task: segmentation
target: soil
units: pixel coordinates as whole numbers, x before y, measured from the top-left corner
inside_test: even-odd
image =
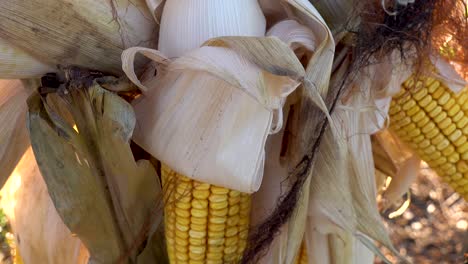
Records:
[[[447,184],[443,183],[437,175],[429,169],[423,169],[418,177],[416,182],[412,184],[410,191],[410,203],[408,208],[400,215],[390,219],[388,212],[386,212],[386,224],[389,230],[393,243],[402,256],[413,263],[418,264],[432,263],[441,264],[468,264],[468,202],[450,188]],[[382,250],[388,259],[393,263],[402,263],[386,249],[382,247]],[[375,260],[376,264],[385,263],[381,260]],[[404,199],[400,204],[404,204]]]

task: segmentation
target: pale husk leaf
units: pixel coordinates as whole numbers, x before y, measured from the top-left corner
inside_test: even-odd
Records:
[[[24,263],[57,263],[84,264],[88,263],[89,254],[77,237],[72,234],[62,221],[53,204],[41,175],[32,150],[30,147],[25,153],[3,188],[0,193],[1,197],[0,204],[2,208],[7,216],[16,240],[16,253],[20,255]]]
[[[287,9],[288,15],[311,29],[317,44],[306,68],[306,75],[304,79],[304,87],[302,90],[302,98],[300,102],[299,115],[299,126],[296,127],[297,138],[294,138],[291,143],[292,150],[297,151],[294,156],[290,157],[290,163],[294,166],[299,163],[299,158],[296,154],[302,155],[309,152],[317,138],[313,135],[321,121],[320,115],[323,114],[330,119],[328,113],[328,107],[325,102],[329,93],[329,84],[333,59],[334,49],[334,43],[331,33],[318,12],[308,1],[295,1],[289,0],[284,2]],[[310,203],[309,191],[312,185],[313,178],[309,175],[301,190],[299,199],[292,217],[289,222],[288,233],[288,253],[286,261],[292,262],[299,249],[306,226],[307,213]],[[322,112],[316,112],[310,113],[310,101],[314,103]],[[313,161],[312,168],[317,164]],[[314,131],[311,136],[310,131]]]
[[[437,70],[426,73],[430,76],[433,76],[444,83],[451,90],[455,93],[458,93],[468,86],[468,81],[466,80],[456,71],[454,66],[448,61],[440,55],[430,56],[431,61]]]
[[[356,217],[355,221],[356,225],[356,230],[345,229],[351,232],[359,231],[367,235],[373,239],[381,243],[397,254],[388,236],[379,214],[376,202],[376,197],[377,193],[376,188],[373,156],[369,131],[369,125],[375,123],[375,118],[371,115],[367,114],[372,108],[373,99],[375,95],[373,92],[375,81],[371,78],[380,78],[376,76],[370,77],[364,77],[359,81],[358,88],[354,93],[350,94],[344,106],[340,108],[335,112],[341,121],[349,150],[348,154],[349,158],[349,169],[350,183],[348,187],[352,194],[351,206],[354,208]],[[363,111],[362,109],[369,109]]]
[[[276,24],[271,28],[267,31],[267,36],[273,36],[277,37],[284,42],[290,46],[290,48],[294,50],[298,56],[298,57],[302,57],[306,51],[313,52],[316,48],[317,42],[315,38],[314,34],[312,30],[300,24],[294,20],[285,20]],[[298,50],[303,47],[306,50]]]
[[[281,128],[282,117],[281,109],[284,98],[298,86],[299,80],[303,78],[304,70],[292,51],[277,38],[228,37],[209,40],[205,46],[167,64],[168,71],[146,82],[145,87],[150,87],[149,91],[134,104],[138,122],[134,140],[146,150],[175,170],[189,177],[205,182],[249,193],[258,190],[263,173],[264,147],[267,135]],[[126,72],[132,81],[139,83],[132,74]],[[245,76],[245,67],[251,70]],[[127,63],[132,63],[130,58]]]
[[[135,162],[129,145],[129,141],[135,122],[131,107],[124,100],[94,84],[88,91],[74,90],[65,98],[53,94],[47,95],[58,101],[63,101],[62,105],[67,105],[78,131],[77,133],[60,113],[68,110],[58,108],[60,104],[45,103],[35,94],[29,101],[29,126],[33,148],[52,199],[59,214],[71,231],[77,234],[90,251],[92,263],[106,263],[120,261],[128,257],[135,259],[135,246],[143,242],[145,225],[160,220],[160,216],[152,214],[161,191],[154,168],[148,161]]]
[[[265,35],[266,27],[266,22],[257,0],[242,0],[230,1],[208,0],[193,0],[189,1],[179,0],[172,0],[165,3],[162,14],[158,48],[162,53],[171,58],[179,57],[190,51],[199,47],[208,39],[224,36],[250,36],[261,37]]]
[[[150,11],[153,16],[154,19],[159,25],[160,21],[162,12],[162,8],[165,1],[166,0],[146,0],[146,3]]]
[[[282,2],[281,0],[260,0],[258,1],[267,20],[267,27],[269,27],[279,21],[287,18],[287,15]]]
[[[317,0],[311,0],[310,2],[315,6],[329,26],[334,36],[336,36],[343,32],[351,30],[359,23],[359,15],[358,10],[359,1],[353,0],[329,0],[325,1]]]
[[[324,234],[331,233],[339,233],[338,227],[344,231],[353,231],[356,227],[356,213],[352,203],[353,198],[350,188],[350,173],[348,147],[342,134],[333,135],[332,129],[328,128],[324,135],[319,150],[317,159],[312,176],[312,181],[310,186],[311,192],[309,206],[309,225],[314,226],[320,232]],[[333,122],[338,122],[336,115],[332,115]]]
[[[309,262],[309,264],[326,264],[331,263],[330,258],[330,250],[328,240],[328,234],[324,234],[318,231],[311,226],[308,226],[306,233],[305,239],[307,247],[307,251]],[[308,230],[311,229],[311,231]]]
[[[319,155],[312,174],[311,193],[309,208],[310,225],[315,227],[320,232],[324,234],[330,233],[339,235],[343,239],[347,233],[354,234],[359,231],[364,233],[386,246],[395,252],[384,227],[377,208],[376,199],[376,186],[374,174],[374,166],[370,138],[370,132],[376,125],[374,98],[375,98],[374,88],[376,81],[363,75],[355,85],[350,87],[352,92],[338,105],[332,116],[332,122],[329,129],[325,132],[319,150]],[[334,80],[341,80],[343,71],[339,70],[335,73]],[[376,246],[370,249],[375,250]]]
[[[21,50],[4,41],[0,37],[0,76],[4,79],[19,79],[39,77],[48,72],[54,71],[54,68],[41,62],[40,61]]]
[[[301,160],[304,154],[309,152],[317,142],[318,136],[325,122],[324,118],[329,117],[328,112],[328,108],[332,103],[336,94],[339,93],[339,86],[329,94],[329,86],[335,46],[332,34],[318,12],[308,1],[300,0],[285,0],[284,2],[288,15],[313,31],[316,40],[317,46],[307,65],[303,88],[301,88],[301,98],[298,111],[296,111],[293,117],[294,127],[290,146],[288,149],[289,154],[290,166],[296,166]],[[314,105],[319,107],[320,110],[314,109]]]
[[[136,45],[151,47],[155,47],[157,37],[154,33],[156,26],[143,0],[132,1],[126,0],[122,1],[86,0],[82,1],[64,0],[49,0],[45,2],[41,0],[32,0],[30,1],[1,1],[0,6],[0,37],[12,46],[22,50],[44,63],[52,65],[66,65],[71,64],[109,72],[117,73],[121,72],[120,54],[126,48]]]
[[[378,137],[380,133],[376,133],[378,134],[371,136],[372,144],[373,158],[375,163],[377,182],[378,190],[384,185],[387,177],[391,177],[395,175],[397,171],[397,167],[393,161],[389,156],[383,146],[379,141]]]
[[[281,157],[281,153],[282,141],[284,136],[285,128],[283,128],[279,133],[269,136],[266,143],[265,152],[266,152],[265,161],[264,177],[259,191],[255,192],[252,197],[252,207],[251,216],[252,226],[255,226],[265,220],[265,218],[271,214],[280,196],[288,186],[288,169]],[[279,233],[270,246],[268,252],[262,257],[258,263],[267,264],[273,264],[286,263],[285,259],[287,255],[288,225],[284,225],[281,229]],[[289,116],[288,115],[285,108],[285,117]]]
[[[411,185],[416,179],[419,173],[420,169],[421,160],[418,156],[414,155],[405,161],[400,165],[396,174],[392,178],[390,183],[386,189],[382,196],[384,207],[385,208],[397,202],[403,195],[407,193]]]
[[[308,27],[312,34],[304,44],[298,46],[305,49],[310,59],[307,66],[304,84],[299,92],[300,102],[294,106],[295,110],[292,116],[292,129],[288,134],[290,145],[284,161],[289,171],[295,169],[299,171],[305,169],[308,175],[310,172],[312,164],[299,164],[304,156],[309,155],[318,138],[325,118],[328,114],[328,108],[324,102],[327,95],[334,50],[334,43],[330,32],[315,8],[306,1],[289,1],[282,1],[290,18],[297,20],[301,24]],[[283,233],[276,238],[280,252],[287,253],[274,259],[275,263],[291,263],[296,255],[300,246],[305,229],[307,213],[309,205],[309,188],[311,179],[309,175],[299,192],[299,197],[297,206],[293,212],[291,218],[283,229]],[[293,39],[298,36],[284,36],[279,38],[285,39],[286,43],[294,43]],[[289,176],[291,181],[295,180],[296,175]],[[337,90],[328,95],[333,98]],[[280,198],[281,192],[274,190],[278,194]],[[307,32],[302,26],[302,33]],[[309,41],[314,38],[315,44]],[[313,50],[306,48],[314,46]],[[276,180],[282,180],[279,176]],[[270,251],[276,251],[273,247]]]
[[[251,62],[259,67],[263,70],[275,75],[282,76],[287,76],[295,80],[302,80],[304,77],[304,69],[291,48],[279,39],[275,37],[264,37],[260,38],[254,37],[222,37],[209,40],[203,46],[224,47],[231,49]]]
[[[4,184],[30,144],[28,134],[26,127],[26,117],[27,109],[26,100],[29,94],[20,80],[0,80],[0,125],[0,143],[0,188]]]
[[[190,70],[195,71],[203,71],[215,76],[242,90],[268,109],[281,109],[285,98],[299,86],[299,82],[287,76],[279,76],[269,75],[256,65],[251,62],[248,58],[238,55],[235,51],[225,48],[204,46],[191,52],[180,58],[173,61],[170,65],[169,70],[178,71]],[[270,79],[274,79],[270,82],[266,82]]]

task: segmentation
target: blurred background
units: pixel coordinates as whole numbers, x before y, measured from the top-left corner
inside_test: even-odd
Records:
[[[402,255],[415,264],[431,263],[444,264],[468,264],[468,205],[461,196],[451,190],[449,186],[441,181],[439,177],[423,162],[421,170],[416,181],[410,188],[410,199],[400,201],[401,207],[385,212],[385,220],[393,243]],[[380,248],[392,263],[398,263],[397,259],[390,254],[385,248]],[[376,264],[385,263],[380,260],[375,260]]]

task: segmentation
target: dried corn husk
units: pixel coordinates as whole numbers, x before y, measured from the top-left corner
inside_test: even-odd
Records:
[[[44,64],[35,58],[27,54],[23,51],[0,39],[0,72],[3,79],[30,78],[35,78],[39,77],[48,72],[52,72],[54,69],[52,66]]]
[[[160,185],[154,169],[148,161],[134,161],[129,142],[135,123],[134,115],[130,105],[116,95],[101,89],[97,83],[88,88],[73,88],[65,95],[49,94],[43,100],[36,94],[29,99],[29,119],[28,123],[31,136],[32,145],[49,192],[60,216],[73,233],[77,234],[89,250],[91,257],[91,263],[112,263],[129,259],[133,264],[137,262],[137,250],[147,237],[151,223],[160,223],[161,215],[153,213],[160,199]]]
[[[287,18],[287,14],[285,9],[283,5],[285,3],[281,0],[260,0],[258,1],[261,7],[263,12],[267,18],[267,22],[269,27],[274,24],[282,20]]]
[[[382,196],[384,203],[384,207],[387,207],[393,204],[405,194],[407,193],[411,185],[416,179],[419,173],[421,161],[421,159],[415,155],[414,155],[403,162],[399,168],[397,173],[391,178],[391,181]]]
[[[139,119],[134,140],[153,155],[179,172],[197,180],[245,192],[252,192],[257,190],[260,184],[263,168],[264,146],[267,135],[281,126],[280,111],[285,97],[296,88],[304,71],[296,57],[288,47],[276,38],[261,38],[227,37],[209,41],[202,47],[166,64],[167,73],[148,82],[145,86],[151,89],[141,100],[135,103],[135,110]],[[129,49],[122,56],[128,56],[130,65],[137,49]],[[144,88],[142,84],[128,73],[131,80]],[[163,56],[159,53],[153,52],[153,56]],[[276,57],[267,52],[275,51]],[[165,61],[162,57],[159,62]]]
[[[27,109],[26,100],[29,94],[21,81],[17,80],[0,80],[0,125],[0,155],[0,188],[4,184],[15,167],[30,144],[26,127],[26,119]]]
[[[16,249],[24,263],[37,263],[60,264],[64,263],[75,264],[87,264],[89,256],[87,250],[82,245],[79,239],[71,233],[62,221],[58,214],[50,197],[37,165],[31,147],[25,153],[5,185],[0,192],[1,196],[0,205],[9,219],[15,238]]]
[[[301,95],[300,100],[296,106],[294,115],[290,116],[292,119],[292,135],[290,135],[287,159],[289,170],[302,171],[308,174],[307,179],[301,189],[298,203],[288,224],[288,230],[286,263],[291,263],[294,259],[296,254],[300,248],[301,238],[305,231],[307,223],[306,220],[310,201],[309,190],[312,178],[308,166],[312,169],[315,163],[313,159],[313,153],[311,164],[303,164],[304,156],[310,157],[310,150],[313,150],[319,136],[321,128],[324,124],[324,119],[329,117],[328,110],[331,104],[330,99],[334,98],[339,92],[329,87],[334,50],[334,43],[331,32],[321,16],[314,7],[307,1],[284,1],[289,16],[294,18],[313,31],[317,45],[306,67],[306,74],[304,83],[299,91]]]
[[[194,0],[190,1],[178,0],[166,0],[162,14],[158,50],[166,56],[170,58],[179,57],[189,51],[200,46],[207,40],[215,37],[224,36],[263,36],[265,33],[266,22],[258,3],[257,0],[241,0],[231,1],[209,0]]]
[[[456,71],[455,66],[448,61],[443,57],[439,55],[434,55],[430,58],[432,63],[436,69],[435,72],[431,67],[424,73],[429,75],[427,76],[432,76],[441,81],[449,88],[455,93],[458,93],[468,86],[468,81],[463,78],[460,73]]]
[[[360,21],[360,12],[360,5],[359,1],[353,0],[329,0],[325,1],[317,0],[311,0],[311,3],[315,6],[322,16],[327,23],[334,36],[336,36],[350,30],[354,29]]]
[[[310,225],[316,228],[319,233],[336,235],[344,240],[349,234],[353,234],[375,253],[381,255],[371,239],[378,241],[386,246],[396,254],[383,225],[377,208],[376,199],[377,193],[374,172],[374,164],[371,146],[370,135],[379,125],[379,120],[375,112],[379,109],[375,104],[374,99],[380,85],[388,85],[392,81],[384,82],[380,79],[372,79],[378,77],[367,72],[376,70],[371,67],[363,70],[362,75],[355,84],[351,85],[352,93],[343,98],[336,110],[332,115],[332,122],[330,128],[325,133],[323,141],[320,147],[318,159],[313,174],[321,177],[312,177],[309,213]],[[315,234],[311,231],[307,231],[308,236],[311,240]],[[340,247],[339,243],[334,245]],[[357,235],[361,233],[366,235]]]
[[[376,134],[375,135],[375,143],[376,147],[373,146],[374,157],[381,157],[375,160],[375,164],[377,168],[381,168],[391,179],[390,183],[387,187],[382,195],[382,207],[387,208],[395,203],[408,191],[410,186],[414,181],[419,172],[421,161],[414,153],[389,130],[385,129]]]
[[[146,93],[135,105],[138,122],[134,137],[135,141],[153,155],[178,172],[201,181],[251,193],[258,189],[262,175],[264,154],[263,147],[268,133],[275,130],[271,123],[280,121],[278,109],[282,106],[283,99],[299,84],[298,80],[303,74],[303,69],[289,49],[276,39],[261,40],[256,38],[239,38],[217,39],[199,49],[191,51],[210,38],[224,35],[263,36],[265,31],[265,20],[256,1],[246,0],[233,2],[206,0],[187,2],[174,0],[166,2],[162,16],[162,27],[160,37],[160,51],[137,48],[126,50],[123,55],[123,68],[129,78]],[[158,75],[141,84],[134,72],[133,60],[138,51],[160,64]],[[275,63],[280,63],[276,69],[263,69],[272,66],[270,62],[265,63],[260,61],[270,48],[279,50],[287,59],[280,61],[275,57]],[[154,12],[162,1],[147,1]],[[240,166],[238,160],[242,156],[249,161]],[[171,62],[166,57],[182,56]],[[190,30],[188,40],[184,30]],[[211,23],[214,18],[220,23]],[[176,25],[180,30],[173,30]],[[227,176],[222,179],[219,175]]]
[[[33,0],[29,1],[0,1],[0,38],[14,47],[24,51],[41,62],[51,65],[65,65],[72,64],[114,73],[121,72],[120,54],[126,48],[136,45],[151,47],[156,45],[157,34],[155,34],[156,25],[143,0],[125,0],[121,1],[87,0],[74,1],[70,0],[49,0],[45,2],[40,0]],[[11,72],[0,72],[0,77],[8,76]]]
[[[301,130],[313,128],[311,122],[316,122],[320,120],[308,116],[314,104],[320,108],[328,113],[324,104],[322,96],[327,94],[328,84],[331,69],[332,57],[329,52],[333,53],[334,45],[331,34],[316,10],[307,1],[282,1],[292,20],[285,20],[275,25],[270,29],[268,34],[277,36],[294,50],[298,57],[308,61],[305,86],[301,87],[302,102],[294,105],[293,118],[297,118],[297,111],[307,115],[303,117],[305,122],[298,122],[298,118],[292,121],[298,124],[291,131],[291,127],[287,127],[289,140],[297,147],[300,141],[301,147],[293,151],[288,146],[288,153],[283,153],[285,157],[280,156],[284,135],[284,131],[272,137],[267,146],[268,152],[265,171],[265,179],[259,192],[255,194],[253,214],[252,218],[260,222],[273,213],[272,211],[277,204],[278,199],[289,189],[290,183],[294,181],[296,174],[291,178],[288,174],[297,164],[300,157],[308,146],[304,146],[303,143],[312,144],[316,140],[306,141],[301,140],[309,130]],[[292,218],[280,230],[269,250],[259,263],[292,263],[298,251],[305,228],[309,195],[310,176],[300,194],[299,203],[292,214]],[[290,105],[288,105],[283,112],[287,113]],[[321,71],[321,75],[314,74]]]

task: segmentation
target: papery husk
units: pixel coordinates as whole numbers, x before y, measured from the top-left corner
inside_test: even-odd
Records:
[[[311,0],[311,2],[314,6],[320,13],[326,22],[335,37],[354,29],[360,21],[359,6],[360,5],[359,1],[353,0],[329,0],[325,1],[317,0]]]
[[[405,194],[408,192],[410,186],[415,180],[420,170],[421,162],[420,158],[405,144],[392,132],[387,129],[375,134],[375,142],[380,146],[377,150],[374,146],[374,156],[376,156],[376,152],[379,152],[381,159],[375,159],[376,168],[389,165],[393,168],[390,174],[388,174],[392,179],[390,183],[386,188],[382,195],[382,205],[385,209],[394,204]]]
[[[331,232],[322,233],[320,225],[330,225],[326,222],[317,223],[318,225],[312,225],[307,226],[306,234],[304,242],[309,262],[307,263],[316,264],[343,264],[347,263],[352,264],[373,264],[375,256],[373,252],[368,248],[356,237],[351,232],[347,232],[341,229],[337,229]]]
[[[84,264],[88,263],[89,254],[78,238],[72,234],[62,221],[57,212],[51,200],[35,159],[31,148],[29,148],[24,155],[0,192],[1,197],[0,201],[0,205],[7,216],[15,238],[16,251],[21,257],[24,263],[39,263],[60,264],[64,263],[73,264]]]
[[[287,166],[281,156],[282,143],[285,131],[285,127],[278,133],[268,137],[265,148],[265,164],[264,175],[260,189],[252,195],[251,226],[256,226],[264,221],[272,212],[276,204],[278,199],[285,189],[289,188],[289,183]],[[270,246],[268,252],[257,262],[260,264],[273,264],[286,263],[285,260],[287,253],[288,225],[286,224],[280,229],[279,233]],[[287,117],[288,112],[285,112],[285,116]]]
[[[134,137],[135,142],[173,169],[193,179],[244,192],[251,193],[258,190],[263,173],[264,148],[266,137],[270,132],[281,128],[281,108],[285,97],[297,87],[304,74],[304,70],[295,55],[286,45],[276,38],[226,37],[209,40],[204,46],[170,62],[164,59],[161,53],[154,51],[152,56],[161,56],[156,61],[165,62],[162,74],[144,84],[135,79],[135,75],[128,71],[131,67],[123,66],[130,79],[142,88],[149,87],[149,91],[138,101],[134,103],[138,121]],[[123,55],[128,64],[132,64],[131,58],[135,55],[135,49],[128,49]]]
[[[314,54],[308,62],[306,69],[306,76],[304,86],[300,89],[301,97],[301,102],[297,104],[300,107],[293,117],[295,125],[297,124],[293,131],[292,138],[291,144],[288,150],[290,152],[291,166],[295,166],[299,164],[304,154],[309,152],[317,142],[318,135],[322,129],[322,126],[317,126],[318,123],[324,124],[329,109],[340,89],[336,89],[331,93],[329,93],[329,85],[335,45],[330,30],[318,12],[308,1],[300,0],[288,0],[284,2],[289,16],[297,20],[302,24],[313,30],[317,44]],[[316,107],[317,105],[318,109],[312,109]]]
[[[32,0],[30,1],[1,1],[0,6],[0,38],[12,46],[21,50],[40,61],[49,65],[76,65],[113,73],[121,73],[121,67],[120,55],[123,50],[129,47],[137,45],[155,48],[157,37],[155,33],[156,25],[143,0],[130,1],[126,0],[119,1],[89,0],[74,1],[70,0],[49,0],[45,2],[40,0]],[[8,76],[0,72],[0,77]]]
[[[385,175],[385,178],[390,176],[390,177],[396,174],[397,170],[396,164],[391,159],[384,148],[379,139],[378,139],[380,132],[371,137],[372,145],[372,149],[374,162],[375,164],[376,172],[378,171],[384,175]],[[383,130],[383,132],[387,132],[387,130]],[[381,183],[376,185],[381,186]]]
[[[189,1],[179,0],[168,0],[164,5],[161,21],[158,50],[170,58],[179,57],[195,48],[200,47],[206,40],[217,37],[224,36],[251,36],[260,37],[265,35],[266,26],[266,22],[257,0],[242,0],[230,1],[208,0],[193,0]]]
[[[417,155],[413,155],[413,156],[403,162],[399,168],[397,173],[391,178],[391,181],[382,196],[384,204],[384,208],[394,204],[399,199],[405,194],[409,191],[410,186],[415,182],[420,170],[421,159]]]
[[[460,92],[468,86],[468,80],[465,80],[461,74],[456,70],[455,65],[451,64],[450,61],[443,57],[438,55],[433,55],[430,59],[431,63],[435,66],[435,70],[431,67],[426,67],[424,74],[435,78],[439,80],[445,84],[448,88],[456,94]]]
[[[277,37],[284,42],[289,45],[292,50],[294,50],[299,58],[303,56],[311,56],[316,47],[317,43],[315,36],[312,30],[302,25],[298,22],[294,20],[284,20],[271,27],[267,33],[267,36],[273,36]]]
[[[17,164],[30,144],[26,124],[26,120],[27,108],[26,101],[30,92],[26,88],[20,80],[0,80],[0,125],[0,153],[0,188],[6,182],[10,174],[14,169]]]
[[[164,2],[167,0],[146,0],[147,7],[148,7],[150,12],[153,16],[154,20],[159,24],[161,20],[162,10],[163,5],[164,7]],[[159,35],[159,32],[158,33]]]
[[[135,118],[130,105],[116,95],[101,88],[96,83],[89,87],[70,87],[66,95],[50,94],[41,99],[37,93],[28,100],[29,112],[28,123],[33,149],[49,192],[59,215],[70,230],[80,238],[89,250],[91,257],[90,263],[106,263],[125,262],[136,263],[138,249],[146,239],[153,223],[158,224],[163,216],[158,210],[158,203],[161,199],[160,186],[155,170],[148,160],[135,162],[129,143],[135,123]]]
[[[359,113],[352,113],[348,110],[336,110],[332,116],[336,128],[330,128],[326,131],[320,147],[318,159],[313,172],[310,195],[308,225],[314,228],[306,232],[306,237],[312,240],[316,231],[324,235],[333,234],[338,239],[345,240],[359,232],[363,232],[390,248],[394,249],[381,221],[376,202],[376,191],[372,155],[370,143],[370,135],[359,131],[362,126],[362,120]],[[343,245],[338,244],[340,240],[336,240],[333,248],[329,249],[332,263],[351,263],[352,258],[342,257],[343,251],[347,256],[352,253],[347,253],[340,249]],[[338,258],[341,260],[336,262],[333,258]],[[358,239],[365,239],[358,235]]]
[[[316,264],[323,263],[325,264],[330,263],[330,252],[328,240],[328,234],[323,234],[312,227],[308,225],[308,228],[305,239],[306,247],[307,254],[309,262],[308,264]],[[311,231],[308,231],[310,227]]]
[[[379,108],[374,100],[382,88],[394,84],[393,78],[382,80],[379,75],[371,74],[378,71],[380,65],[375,65],[376,68],[366,68],[356,80],[355,84],[351,83],[348,95],[344,96],[331,116],[332,122],[324,134],[312,175],[311,189],[310,193],[308,226],[314,227],[305,234],[312,240],[316,231],[324,235],[332,234],[345,241],[350,234],[363,242],[373,252],[382,256],[375,245],[374,239],[398,254],[394,248],[383,225],[377,206],[376,198],[377,194],[370,135],[384,123],[378,115]],[[335,74],[333,80],[343,80],[341,68]],[[328,249],[333,256],[338,257],[336,252],[343,252],[336,249]],[[340,82],[332,82],[332,86],[344,84]],[[344,261],[348,262],[349,258],[339,257]],[[334,247],[340,247],[339,243],[334,243]],[[342,68],[346,69],[345,63]],[[366,235],[357,235],[361,233]]]
[[[294,107],[294,112],[290,114],[291,124],[288,128],[288,146],[285,154],[285,162],[288,168],[288,176],[291,180],[290,186],[295,189],[285,188],[287,192],[279,194],[276,206],[268,217],[252,230],[249,246],[244,254],[243,263],[254,262],[258,258],[263,255],[276,234],[281,243],[280,248],[286,246],[286,261],[292,261],[297,253],[300,246],[301,240],[305,227],[306,214],[302,213],[308,208],[308,192],[310,180],[310,174],[315,157],[315,147],[325,124],[328,113],[328,109],[333,103],[340,89],[333,89],[329,93],[329,84],[335,45],[330,31],[318,12],[308,1],[297,1],[291,0],[282,2],[289,17],[308,27],[313,33],[317,44],[313,54],[308,61],[303,86],[298,90],[299,101]],[[287,235],[285,240],[284,233],[279,234],[280,230],[284,230],[283,224],[287,224]]]
[[[318,177],[312,177],[309,215],[312,221],[312,225],[319,229],[323,233],[335,233],[342,237],[347,233],[356,234],[360,232],[367,236],[356,236],[378,255],[377,249],[369,239],[370,238],[381,243],[397,254],[390,240],[380,217],[376,201],[377,192],[375,179],[374,164],[372,153],[370,135],[378,125],[379,121],[375,115],[376,108],[374,99],[378,90],[373,87],[380,85],[381,81],[378,76],[368,73],[376,69],[367,68],[357,82],[351,85],[351,91],[340,103],[337,109],[332,115],[333,124],[325,134],[324,139],[320,147],[319,157],[313,172]],[[322,224],[313,225],[314,221],[321,223],[330,221],[328,225]]]
[[[23,51],[0,39],[0,76],[4,79],[14,79],[35,78],[39,77],[48,72],[54,71],[53,67],[42,62],[31,56]]]
[[[258,1],[267,20],[267,28],[269,28],[273,25],[281,20],[285,19],[287,18],[287,14],[285,8],[284,10],[283,1],[279,0],[260,0]]]

